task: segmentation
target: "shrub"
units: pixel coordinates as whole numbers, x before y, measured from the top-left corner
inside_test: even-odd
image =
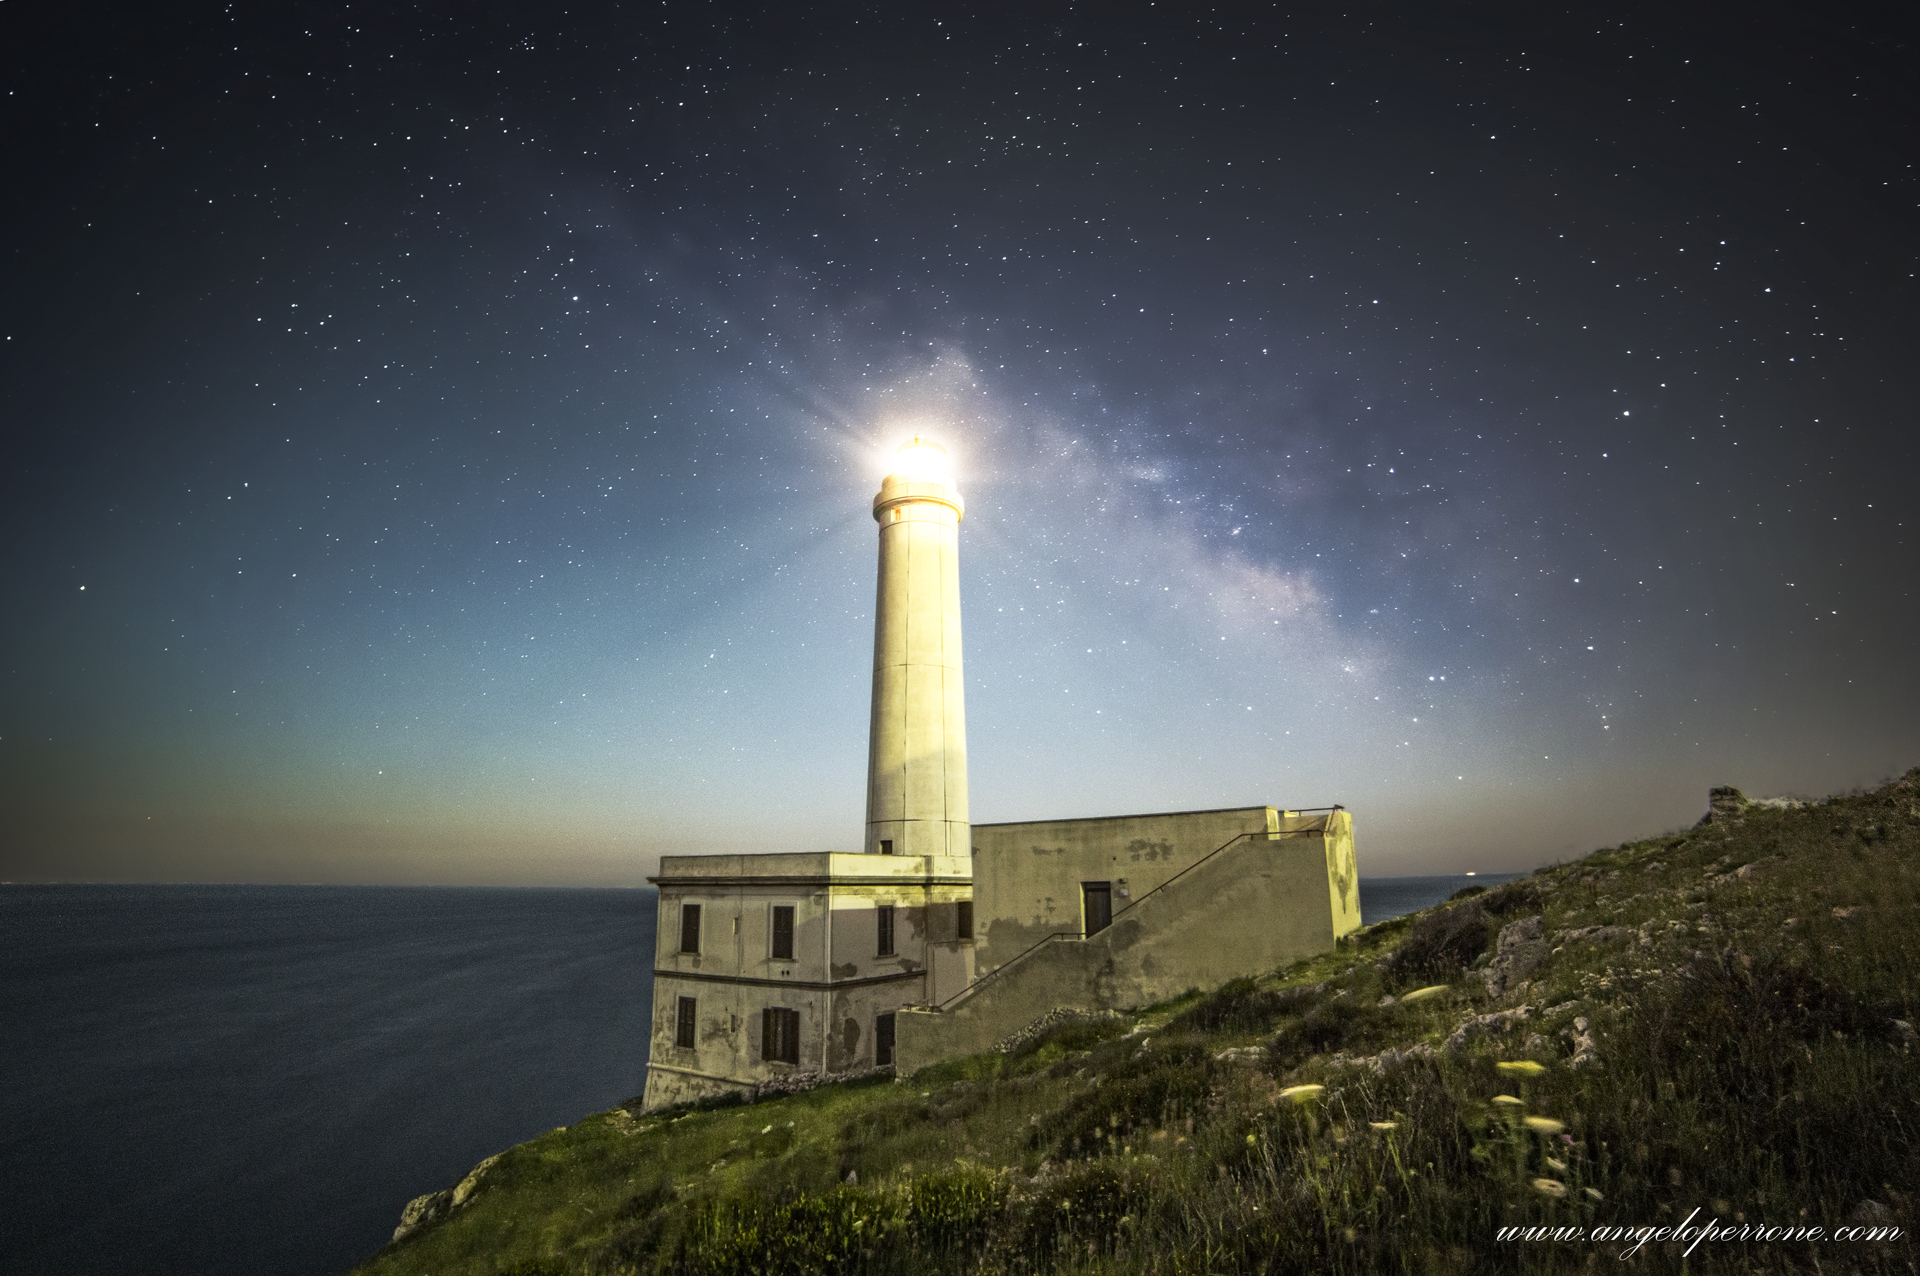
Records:
[[[1421,919],[1383,963],[1385,973],[1394,984],[1444,982],[1472,963],[1487,950],[1497,934],[1497,927],[1486,906],[1500,892],[1490,892],[1486,902],[1476,900],[1441,910]]]

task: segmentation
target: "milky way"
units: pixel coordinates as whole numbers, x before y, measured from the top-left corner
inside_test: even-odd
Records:
[[[1823,16],[1696,20],[1670,6],[1589,16],[1507,9],[1292,14],[1188,7],[698,6],[434,6],[391,12],[13,10],[4,327],[8,613],[0,717],[8,878],[635,883],[662,852],[855,849],[861,833],[875,532],[867,507],[892,447],[919,431],[948,446],[968,508],[961,535],[975,822],[1258,804],[1352,807],[1363,873],[1520,869],[1695,819],[1709,784],[1805,794],[1870,783],[1920,761],[1914,633],[1916,120],[1909,28]]]

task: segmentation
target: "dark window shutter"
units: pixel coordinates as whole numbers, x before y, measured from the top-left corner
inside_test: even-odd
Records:
[[[973,902],[969,900],[957,902],[956,937],[960,939],[973,939]]]
[[[762,1014],[762,1057],[766,1062],[779,1058],[778,1025],[779,1010],[772,1008],[765,1008]]]
[[[682,906],[681,938],[680,952],[690,954],[699,954],[700,948],[701,905],[687,904]]]
[[[783,1056],[786,1062],[797,1065],[800,1061],[799,1054],[799,1041],[800,1013],[796,1010],[789,1009],[781,1011],[784,1021],[783,1043],[784,1051]]]
[[[677,1003],[676,1046],[680,1048],[691,1049],[696,1045],[697,1004],[696,999],[688,997],[679,997]]]
[[[885,904],[876,907],[877,935],[877,955],[893,955],[895,950],[894,937],[895,905]]]
[[[794,928],[795,910],[793,906],[773,906],[772,914],[771,956],[776,959],[792,959],[794,955]]]
[[[886,1066],[894,1063],[896,1014],[889,1012],[877,1016],[875,1022],[875,1066]]]

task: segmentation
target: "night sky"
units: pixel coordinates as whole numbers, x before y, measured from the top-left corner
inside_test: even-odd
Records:
[[[636,884],[663,853],[858,850],[863,823],[876,533],[868,505],[895,446],[920,431],[947,445],[961,492],[972,819],[980,822],[1248,805],[1351,807],[1363,874],[1522,869],[1694,821],[1712,784],[1803,796],[1874,783],[1920,761],[1915,438],[1920,81],[1908,7],[1211,6],[1179,4],[673,4],[6,5],[0,373],[6,542],[0,693],[0,878]]]

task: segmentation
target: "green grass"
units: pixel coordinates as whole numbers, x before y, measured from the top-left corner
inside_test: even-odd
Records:
[[[1073,1273],[1583,1271],[1612,1265],[1630,1242],[1497,1242],[1503,1225],[1676,1225],[1696,1209],[1724,1223],[1837,1226],[1868,1216],[1904,1232],[1898,1241],[1705,1243],[1684,1259],[1678,1245],[1646,1244],[1632,1261],[1636,1271],[1911,1271],[1920,1067],[1911,1038],[1920,950],[1920,768],[1893,787],[1623,845],[1380,927],[1317,959],[1112,1021],[1068,1024],[1012,1053],[955,1060],[901,1081],[878,1078],[753,1105],[637,1116],[618,1108],[507,1151],[464,1207],[368,1260],[363,1273]],[[1612,939],[1564,945],[1496,1004],[1478,974],[1504,925],[1538,913],[1548,935],[1584,927],[1622,927]],[[1525,1005],[1529,1016],[1450,1051],[1444,1044],[1465,1019]],[[1576,1020],[1585,1020],[1597,1066],[1575,1068]],[[1403,994],[1435,983],[1446,992],[1406,1002]],[[1422,1045],[1410,1059],[1365,1062]]]

